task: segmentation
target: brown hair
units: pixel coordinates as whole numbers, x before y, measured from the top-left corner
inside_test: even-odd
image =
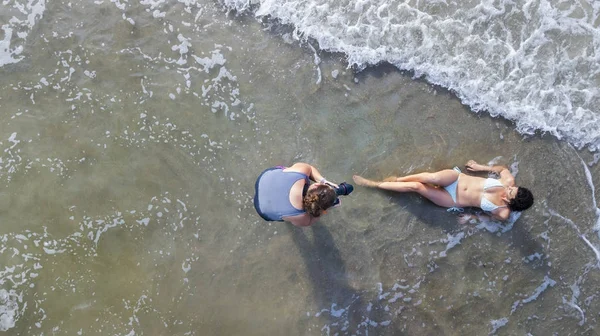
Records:
[[[336,192],[330,187],[326,185],[318,185],[317,187],[307,192],[303,199],[303,208],[310,216],[314,217],[318,217],[327,209],[332,206],[337,197]]]

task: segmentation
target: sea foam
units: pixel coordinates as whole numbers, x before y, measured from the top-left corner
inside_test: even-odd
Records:
[[[22,300],[21,296],[16,294],[14,290],[7,291],[3,289],[0,289],[0,331],[6,331],[14,327],[19,315],[18,305],[18,301]]]
[[[476,112],[483,112],[513,120],[518,131],[524,134],[533,134],[538,131],[550,133],[560,139],[565,139],[578,148],[587,147],[596,151],[600,145],[600,30],[598,26],[600,15],[600,2],[587,0],[569,3],[548,1],[524,2],[516,3],[510,0],[470,2],[413,2],[381,0],[329,1],[264,0],[260,1],[223,0],[223,5],[241,12],[251,10],[258,17],[270,17],[294,27],[293,36],[298,39],[314,39],[322,50],[345,53],[349,65],[360,69],[383,62],[391,63],[400,69],[413,71],[416,77],[424,77],[430,82],[450,89]]]
[[[0,29],[3,33],[4,37],[0,41],[0,67],[8,64],[20,62],[24,57],[22,54],[24,49],[24,45],[29,34],[34,26],[42,17],[46,9],[46,0],[34,0],[20,1],[16,0],[14,1],[4,2],[2,10],[6,17],[12,16],[7,23],[0,26]]]

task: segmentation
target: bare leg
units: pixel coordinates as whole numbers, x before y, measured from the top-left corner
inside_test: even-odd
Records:
[[[409,175],[402,177],[390,177],[385,179],[384,181],[395,182],[418,182],[441,186],[447,186],[453,183],[458,179],[459,173],[451,168],[444,170],[432,173],[426,172],[417,174]]]
[[[451,207],[455,205],[449,193],[443,189],[430,186],[420,182],[382,182],[369,180],[357,175],[354,175],[353,179],[355,183],[362,186],[379,188],[380,189],[404,193],[405,192],[416,192],[425,197],[437,205],[444,207]]]
[[[367,179],[357,175],[354,175],[353,177],[353,181],[358,185],[364,186],[367,187],[377,187],[384,182],[369,180]]]

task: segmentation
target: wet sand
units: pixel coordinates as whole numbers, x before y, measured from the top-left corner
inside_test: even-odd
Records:
[[[164,27],[151,20],[134,31],[108,6],[72,16],[89,19],[103,13],[109,22],[97,22],[74,37],[52,19],[66,13],[54,4],[42,24],[58,31],[60,38],[32,40],[27,61],[0,68],[2,156],[1,262],[10,270],[1,273],[2,289],[21,296],[16,324],[7,333],[16,335],[58,333],[108,334],[239,335],[401,334],[478,335],[495,331],[499,334],[593,333],[597,315],[598,261],[591,246],[598,246],[596,207],[583,163],[592,161],[592,155],[545,135],[525,137],[515,132],[512,122],[471,112],[451,93],[383,64],[360,72],[349,70],[340,55],[317,52],[321,62],[315,66],[313,51],[305,44],[290,42],[251,19],[230,17],[207,5],[196,29],[177,26],[191,39],[195,54],[210,58],[215,50],[227,60],[204,71],[185,71],[164,59],[178,60],[181,54],[170,46],[177,41],[177,33],[162,34]],[[511,226],[461,225],[455,216],[415,195],[401,195],[358,187],[314,227],[302,229],[288,223],[264,223],[251,206],[255,178],[264,168],[304,161],[315,165],[329,180],[350,182],[353,173],[374,179],[464,165],[470,158],[485,163],[496,158],[499,164],[518,165],[517,182],[532,189],[537,203]],[[590,167],[592,185],[598,185],[598,165]],[[52,84],[31,90],[44,76]],[[70,79],[62,81],[72,67],[76,70]],[[84,70],[95,71],[95,77],[83,76]],[[575,306],[586,312],[584,321]]]

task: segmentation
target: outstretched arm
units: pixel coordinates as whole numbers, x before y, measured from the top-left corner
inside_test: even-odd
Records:
[[[468,171],[477,172],[494,172],[498,174],[499,174],[504,170],[508,170],[505,166],[495,165],[497,166],[492,166],[484,165],[480,164],[473,160],[469,160],[466,165],[465,165]]]
[[[493,166],[484,165],[480,164],[473,160],[469,160],[465,166],[466,166],[467,171],[476,172],[493,172],[499,175],[502,182],[505,186],[514,186],[514,176],[510,172],[506,166],[497,165]]]

